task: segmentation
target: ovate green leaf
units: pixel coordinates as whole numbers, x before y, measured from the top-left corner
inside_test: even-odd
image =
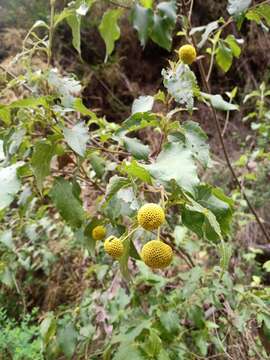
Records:
[[[31,161],[32,168],[37,181],[37,185],[40,191],[41,191],[44,179],[50,174],[50,165],[52,157],[54,153],[54,149],[52,144],[48,142],[42,141],[35,144],[34,149],[33,155]]]
[[[122,14],[122,10],[120,9],[110,9],[112,10],[107,10],[104,14],[102,18],[101,24],[99,26],[99,31],[106,45],[106,50],[105,63],[107,60],[109,55],[113,52],[115,44],[115,40],[116,41],[119,39],[120,35],[120,29],[118,25],[118,21],[120,17]]]
[[[143,47],[145,46],[149,36],[149,32],[152,26],[153,22],[153,11],[149,8],[144,7],[139,5],[140,4],[135,4],[132,13],[132,23],[135,30],[137,30],[139,39],[141,44]]]
[[[136,138],[130,138],[125,136],[123,139],[124,145],[127,151],[131,153],[135,158],[141,160],[139,159],[147,160],[150,152],[150,149],[148,145],[144,145],[141,141]]]
[[[0,170],[0,210],[2,210],[6,207],[10,205],[18,191],[20,190],[21,183],[17,176],[17,169],[23,165],[22,161],[17,163],[1,169]]]
[[[86,148],[86,145],[89,139],[88,129],[86,125],[82,122],[81,122],[77,124],[72,128],[64,128],[63,132],[64,134],[65,139],[70,147],[78,154],[81,156],[84,156]]]
[[[50,196],[61,215],[64,219],[71,227],[76,228],[80,227],[84,221],[85,217],[84,211],[80,200],[77,195],[77,192],[74,186],[68,181],[63,178],[59,178],[55,180],[53,187],[50,192]]]

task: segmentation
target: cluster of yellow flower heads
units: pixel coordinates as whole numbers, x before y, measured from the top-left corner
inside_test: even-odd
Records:
[[[142,248],[141,253],[142,259],[146,265],[153,269],[162,269],[166,267],[171,263],[173,256],[173,252],[171,247],[158,239],[147,242]],[[149,203],[142,206],[137,213],[138,224],[146,230],[151,231],[159,228],[165,222],[165,213],[161,206],[153,203]],[[122,240],[114,236],[109,236],[104,243],[104,249],[106,253],[115,259],[119,259],[124,253],[124,246]],[[106,227],[99,225],[92,230],[92,236],[94,240],[100,240],[104,238],[106,234]]]

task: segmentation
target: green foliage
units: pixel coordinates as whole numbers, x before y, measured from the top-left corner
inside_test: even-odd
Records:
[[[31,323],[35,318],[35,313],[32,315],[27,315],[19,324],[15,321],[8,318],[6,313],[4,309],[1,309],[0,312],[0,351],[2,359],[23,360],[30,360],[34,359],[39,360],[43,360],[44,358],[41,352],[41,339],[39,335],[39,325],[32,325]]]

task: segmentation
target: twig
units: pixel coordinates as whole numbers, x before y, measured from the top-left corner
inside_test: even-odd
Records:
[[[14,74],[10,71],[6,69],[3,65],[0,64],[0,68],[13,79],[16,79],[17,78],[15,74]],[[32,93],[33,93],[33,91],[27,84],[23,83],[22,82],[22,86],[26,89]]]

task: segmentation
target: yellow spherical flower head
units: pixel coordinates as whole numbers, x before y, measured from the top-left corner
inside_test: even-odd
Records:
[[[173,257],[173,253],[172,248],[168,245],[159,240],[154,240],[150,241],[144,245],[141,252],[141,256],[145,264],[151,268],[156,269],[162,269],[168,266],[171,262]]]
[[[139,210],[137,216],[138,222],[140,226],[147,230],[152,230],[156,229],[163,223],[165,219],[165,215],[163,209],[157,204],[151,203],[150,203],[143,205]]]
[[[92,231],[92,236],[94,240],[101,240],[105,238],[106,234],[106,228],[104,226],[100,225],[99,225],[95,227],[94,228]]]
[[[189,65],[193,63],[196,59],[196,51],[194,47],[191,45],[187,44],[180,47],[180,48],[178,52],[180,60],[184,63]]]
[[[124,250],[124,248],[123,244],[121,240],[113,236],[111,236],[105,240],[104,245],[105,252],[108,254],[112,257],[116,259],[120,258],[123,254]]]

